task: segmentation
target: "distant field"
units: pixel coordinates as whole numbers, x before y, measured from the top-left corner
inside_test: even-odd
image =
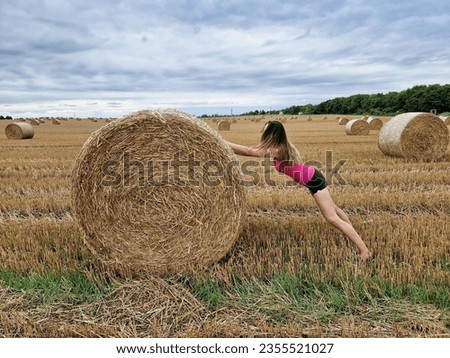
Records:
[[[450,149],[442,161],[434,163],[409,162],[384,156],[377,147],[378,130],[366,136],[348,136],[332,114],[325,120],[320,116],[287,118],[286,127],[290,139],[298,148],[305,162],[315,163],[325,172],[345,160],[338,172],[330,181],[330,191],[337,204],[346,211],[374,256],[371,262],[360,264],[353,246],[323,219],[306,189],[291,184],[271,169],[257,168],[258,177],[269,176],[276,184],[271,185],[248,176],[248,219],[239,238],[229,254],[219,262],[196,274],[138,278],[101,270],[101,265],[83,243],[80,230],[73,219],[70,198],[70,175],[75,160],[84,142],[94,130],[106,125],[104,119],[97,122],[69,120],[55,126],[49,122],[34,127],[35,135],[32,140],[8,140],[4,133],[8,121],[0,121],[0,337],[366,337],[450,337]],[[237,117],[230,130],[220,132],[226,140],[246,145],[256,144],[265,119],[260,116],[259,123],[251,117]],[[218,125],[211,120],[206,120],[214,129]]]

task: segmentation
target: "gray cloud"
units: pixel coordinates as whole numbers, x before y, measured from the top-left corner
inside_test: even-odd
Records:
[[[227,114],[231,107],[248,109],[265,107],[280,108],[296,104],[316,103],[330,98],[358,93],[373,93],[400,90],[418,84],[450,82],[450,66],[449,34],[450,8],[447,1],[434,1],[432,8],[427,1],[415,0],[407,2],[393,0],[376,2],[359,0],[337,1],[190,1],[106,1],[102,0],[61,2],[16,0],[3,2],[0,6],[0,112],[13,115],[20,113],[40,114],[44,111],[55,113],[66,105],[80,113],[90,115],[124,114],[136,109],[163,105],[192,110],[197,115],[221,108]]]

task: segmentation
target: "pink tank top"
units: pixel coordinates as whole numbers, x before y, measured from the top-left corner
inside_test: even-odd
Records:
[[[291,166],[287,166],[285,161],[279,161],[275,159],[274,161],[274,165],[277,171],[284,174],[289,176],[296,182],[301,185],[306,185],[310,181],[314,174],[315,168],[311,166],[308,166],[302,163],[296,163]]]

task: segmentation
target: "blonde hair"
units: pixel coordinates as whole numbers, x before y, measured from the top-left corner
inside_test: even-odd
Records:
[[[276,153],[275,159],[282,161],[289,162],[286,164],[291,165],[300,162],[301,160],[300,154],[293,144],[289,141],[287,137],[286,132],[282,123],[278,121],[268,121],[265,125],[261,134],[260,142],[256,148],[261,149],[268,150],[275,149],[277,154]]]

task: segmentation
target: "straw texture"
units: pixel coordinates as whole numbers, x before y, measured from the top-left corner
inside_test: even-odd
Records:
[[[368,135],[370,131],[370,127],[369,123],[365,120],[359,119],[353,119],[346,123],[345,127],[345,131],[347,135]]]
[[[5,133],[8,139],[29,139],[33,138],[34,134],[34,130],[32,126],[30,124],[23,122],[15,122],[17,123],[12,123],[8,124],[5,128]]]
[[[200,269],[222,258],[229,250],[236,240],[245,216],[245,191],[240,183],[242,176],[237,158],[221,137],[204,122],[183,112],[167,109],[136,112],[104,126],[92,134],[83,147],[76,161],[72,175],[72,197],[76,219],[85,234],[85,241],[106,267],[138,274],[160,274],[170,272],[181,272]]]
[[[378,143],[379,148],[385,155],[425,161],[432,161],[437,160],[445,155],[449,142],[449,130],[443,121],[434,114],[428,113],[411,112],[398,115],[385,124],[380,131]]]
[[[441,118],[444,122],[446,125],[450,125],[450,116],[439,116],[439,118]]]

